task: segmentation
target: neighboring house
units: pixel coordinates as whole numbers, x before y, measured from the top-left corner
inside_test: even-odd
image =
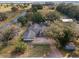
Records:
[[[55,8],[55,4],[52,2],[45,2],[45,6],[48,6],[49,9],[54,9]]]
[[[60,19],[64,22],[73,22],[73,19]]]

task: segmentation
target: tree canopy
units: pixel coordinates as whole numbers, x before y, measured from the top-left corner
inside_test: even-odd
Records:
[[[14,12],[18,11],[18,8],[14,6],[11,8],[12,12]]]
[[[24,16],[22,16],[18,18],[17,21],[23,26],[25,26],[27,22],[27,18]]]
[[[8,44],[9,40],[12,40],[15,35],[14,31],[11,27],[11,29],[8,29],[1,33],[0,42],[4,43],[3,44],[3,46],[6,46]]]
[[[44,16],[39,13],[39,12],[35,12],[34,14],[33,12],[32,20],[34,23],[38,23],[46,21],[45,20],[45,18],[43,17]]]
[[[60,15],[55,11],[51,12],[50,12],[46,15],[46,19],[50,21],[52,21],[60,19]]]
[[[63,48],[69,41],[74,39],[75,36],[73,24],[69,24],[69,26],[68,26],[62,22],[60,21],[54,21],[54,23],[53,23],[48,27],[45,29],[44,34],[46,37],[50,37],[56,40],[57,40],[57,43],[58,41]]]
[[[56,9],[58,11],[72,18],[76,18],[74,19],[79,20],[79,6],[75,5],[71,3],[61,3],[63,4],[59,4]]]

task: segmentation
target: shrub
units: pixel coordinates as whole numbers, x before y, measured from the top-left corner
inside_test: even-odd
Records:
[[[21,42],[18,42],[15,48],[14,52],[17,53],[24,53],[24,52],[26,48],[27,47],[25,43],[20,41]]]
[[[22,16],[17,19],[18,23],[22,24],[21,25],[21,26],[25,26],[27,22],[27,18],[24,16]]]

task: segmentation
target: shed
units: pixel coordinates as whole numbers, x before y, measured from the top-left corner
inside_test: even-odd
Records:
[[[64,22],[73,22],[73,19],[60,19]]]

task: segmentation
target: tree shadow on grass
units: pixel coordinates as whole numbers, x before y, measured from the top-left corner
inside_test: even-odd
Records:
[[[24,50],[23,52],[18,52],[15,50],[14,49],[11,53],[10,59],[11,58],[15,58],[23,54],[24,54]]]

